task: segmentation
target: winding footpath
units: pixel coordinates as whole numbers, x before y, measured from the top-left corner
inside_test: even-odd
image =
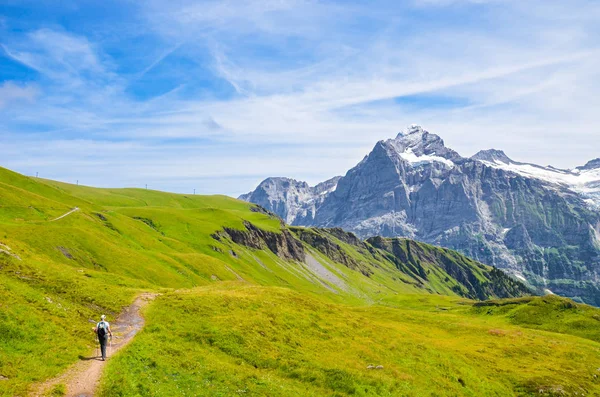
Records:
[[[80,208],[76,207],[74,208],[68,212],[54,219],[50,220],[50,222],[53,222],[61,219],[77,211],[79,211],[79,209]]]
[[[29,395],[39,397],[48,395],[56,385],[64,384],[66,388],[66,397],[89,397],[94,396],[97,391],[102,372],[106,364],[114,354],[129,343],[133,338],[144,326],[144,320],[141,314],[141,309],[157,296],[157,294],[145,293],[136,298],[132,305],[128,306],[111,325],[113,333],[113,338],[112,349],[107,347],[107,352],[109,357],[107,361],[101,361],[100,357],[96,356],[82,359],[63,374],[40,385]]]

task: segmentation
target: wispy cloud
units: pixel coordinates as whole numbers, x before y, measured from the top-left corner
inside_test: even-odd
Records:
[[[275,173],[315,181],[345,172],[378,141],[391,136],[407,124],[418,122],[441,135],[464,156],[491,145],[504,149],[516,158],[570,168],[589,158],[600,156],[599,103],[600,31],[594,17],[600,15],[600,6],[588,0],[515,2],[440,0],[421,0],[407,3],[377,2],[255,1],[208,1],[200,3],[186,0],[176,2],[153,1],[140,3],[134,21],[123,17],[123,38],[106,40],[96,22],[94,30],[80,28],[74,32],[50,23],[28,32],[12,31],[1,43],[6,58],[33,71],[20,81],[16,77],[0,86],[0,107],[15,103],[1,114],[2,138],[12,145],[0,147],[5,164],[27,172],[42,166],[54,177],[66,179],[88,171],[96,185],[123,185],[143,179],[157,186],[176,190],[202,180],[207,192],[237,194],[250,189],[259,179]],[[11,150],[24,152],[22,157],[10,156]]]
[[[139,78],[143,76],[163,61],[169,56],[174,53],[177,49],[181,47],[182,43],[179,43],[163,52],[163,53],[149,65],[140,72],[135,78]]]
[[[38,89],[36,86],[29,84],[20,85],[10,81],[0,84],[0,109],[10,103],[17,101],[33,102],[38,94]]]
[[[96,53],[87,39],[69,34],[48,29],[40,29],[27,34],[24,38],[14,43],[14,47],[4,44],[3,47],[7,55],[13,59],[51,78],[64,78],[68,76],[76,76],[85,71],[101,73],[104,69]]]

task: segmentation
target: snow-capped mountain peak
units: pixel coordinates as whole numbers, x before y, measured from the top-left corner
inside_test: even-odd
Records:
[[[399,156],[413,165],[418,165],[434,161],[440,162],[452,167],[455,161],[463,159],[457,152],[445,146],[444,142],[438,135],[432,134],[425,130],[419,125],[413,124],[399,133],[395,139],[388,140],[387,144],[394,148],[394,151],[401,155]]]
[[[397,138],[405,137],[411,135],[421,135],[425,133],[427,133],[422,127],[422,126],[415,124],[411,124],[411,125],[402,130],[398,135]]]

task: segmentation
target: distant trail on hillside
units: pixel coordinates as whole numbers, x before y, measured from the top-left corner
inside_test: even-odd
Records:
[[[101,361],[100,357],[96,356],[83,358],[64,373],[56,378],[47,381],[39,386],[30,395],[38,397],[48,395],[56,385],[65,384],[67,397],[91,397],[95,395],[97,390],[102,373],[106,364],[114,354],[129,343],[133,338],[143,327],[145,322],[141,314],[141,309],[145,306],[157,296],[157,294],[145,293],[136,298],[132,305],[128,306],[111,325],[112,330],[116,341],[113,341],[112,348],[107,348],[108,357],[108,361]]]
[[[61,216],[51,220],[49,221],[51,222],[59,220],[75,212],[79,211],[79,209],[80,208],[76,207],[74,208],[68,212],[62,215]]]

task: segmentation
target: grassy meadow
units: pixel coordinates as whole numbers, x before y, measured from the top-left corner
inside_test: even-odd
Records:
[[[147,326],[132,343],[108,362],[101,387],[102,396],[230,396],[234,395],[329,396],[359,395],[420,396],[600,395],[600,310],[557,297],[526,297],[478,302],[467,297],[495,298],[494,282],[503,282],[502,293],[522,294],[522,286],[455,252],[399,239],[378,241],[379,249],[368,243],[352,243],[346,236],[321,230],[288,229],[280,220],[246,203],[224,196],[179,195],[140,189],[99,189],[31,178],[0,168],[0,396],[26,396],[34,385],[57,375],[94,350],[93,323],[102,313],[112,319],[143,290],[162,293],[146,310]],[[254,248],[215,236],[226,229],[244,231],[248,221],[272,241],[282,242],[283,234],[305,235],[301,243],[309,261],[285,260],[266,247]],[[77,211],[59,220],[54,220],[77,207]],[[384,369],[368,369],[369,364]]]
[[[537,330],[516,326],[507,317],[477,313],[472,308],[472,302],[446,297],[407,295],[394,307],[340,305],[285,289],[228,283],[163,295],[147,310],[148,326],[130,347],[111,362],[102,386],[101,396],[258,396],[262,395],[279,396],[440,396],[595,395],[600,392],[600,343],[583,337]],[[368,369],[369,365],[380,366],[384,369]],[[595,329],[589,328],[590,335],[595,338]]]

